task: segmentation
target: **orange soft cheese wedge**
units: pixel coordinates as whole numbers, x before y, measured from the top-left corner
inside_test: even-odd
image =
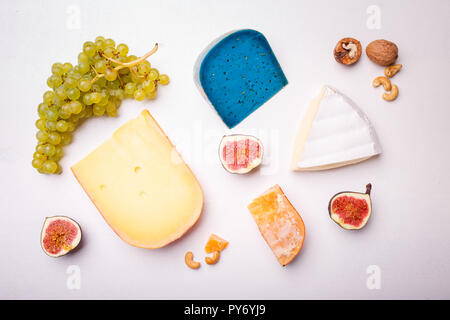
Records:
[[[144,248],[160,248],[179,238],[195,224],[201,213],[203,205],[203,193],[200,185],[192,172],[182,159],[168,138],[147,110],[144,110],[138,117],[127,122],[116,131],[111,138],[106,141],[86,157],[72,167],[73,173],[85,191],[112,229],[126,242],[134,246]]]
[[[305,233],[305,227],[302,219],[296,210],[289,201],[280,187],[276,184],[259,197],[254,200],[247,206],[252,215],[263,237],[282,266],[289,264],[299,252],[303,244]]]

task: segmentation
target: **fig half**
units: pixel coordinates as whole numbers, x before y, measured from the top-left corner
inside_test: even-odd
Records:
[[[230,173],[245,174],[249,172],[260,165],[262,161],[263,151],[263,147],[261,141],[256,137],[248,135],[240,135],[237,134],[233,135],[224,136],[220,142],[219,155],[223,167]]]
[[[72,219],[64,216],[46,217],[41,233],[41,246],[46,254],[52,257],[59,257],[68,253],[77,247],[81,240],[81,229],[78,223]]]
[[[331,198],[328,208],[331,219],[343,228],[349,230],[355,230],[363,228],[366,224],[371,216],[372,210],[371,198],[370,195],[372,186],[370,183],[366,185],[366,192],[364,193],[353,192],[347,191],[338,193]]]

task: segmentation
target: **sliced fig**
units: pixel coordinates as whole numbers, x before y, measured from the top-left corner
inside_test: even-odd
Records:
[[[45,219],[41,234],[41,246],[46,254],[52,257],[59,257],[68,253],[77,247],[81,240],[81,229],[78,223],[72,219],[64,216],[55,216],[53,217],[48,217]]]
[[[262,161],[263,151],[263,147],[261,141],[256,137],[248,135],[239,135],[229,135],[222,138],[219,149],[219,157],[224,168],[231,173],[244,174],[249,172],[260,165]]]
[[[372,213],[372,207],[370,194],[372,186],[370,183],[366,185],[366,192],[364,193],[353,192],[347,191],[338,193],[331,198],[328,208],[330,217],[333,220],[344,229],[351,230],[360,229],[364,227],[368,221]]]

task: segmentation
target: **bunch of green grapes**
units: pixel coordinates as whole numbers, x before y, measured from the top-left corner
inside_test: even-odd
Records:
[[[39,104],[38,109],[39,118],[36,122],[36,126],[39,130],[36,135],[38,141],[31,165],[41,173],[50,174],[61,173],[62,169],[59,162],[63,155],[63,146],[71,142],[73,132],[82,121],[93,116],[98,117],[105,115],[112,117],[116,117],[121,101],[125,98],[133,98],[139,101],[146,99],[154,99],[159,85],[168,85],[169,77],[164,74],[160,74],[146,59],[157,51],[158,45],[141,58],[128,54],[129,50],[127,44],[120,44],[116,46],[114,40],[98,36],[94,42],[89,41],[84,43],[83,50],[78,56],[78,63],[75,67],[70,63],[54,63],[51,68],[52,74],[47,80],[47,84],[52,90],[46,91],[43,96],[43,102]]]

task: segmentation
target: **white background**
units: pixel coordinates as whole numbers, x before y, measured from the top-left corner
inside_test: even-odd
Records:
[[[295,299],[316,298],[372,299],[391,298],[450,298],[450,272],[449,147],[450,1],[241,1],[237,0],[217,1],[31,1],[1,1],[0,8],[1,51],[0,104],[0,298],[60,298],[65,299],[92,298],[213,298]],[[198,222],[183,238],[164,248],[153,251],[135,248],[121,241],[107,225],[71,174],[69,167],[90,152],[123,123],[137,114],[147,107],[177,147],[201,183],[205,194],[204,212]],[[142,55],[158,41],[161,49],[149,61],[161,71],[170,75],[171,85],[159,89],[158,98],[152,102],[124,101],[117,118],[92,119],[79,128],[62,161],[64,173],[58,176],[41,176],[30,166],[35,144],[36,109],[42,98],[52,62],[74,62],[84,41],[93,40],[99,34],[128,44],[133,54]],[[197,56],[209,42],[227,31],[252,27],[266,35],[290,83],[284,89],[230,132],[199,94],[192,79],[192,68]],[[331,84],[357,102],[373,122],[383,147],[383,155],[360,164],[330,171],[305,173],[292,172],[288,169],[295,134],[308,102],[324,84]],[[275,183],[280,185],[303,218],[306,226],[306,240],[300,253],[289,266],[282,269],[262,238],[246,206],[250,201]],[[390,104],[381,99],[382,89],[371,88],[371,80],[384,71],[365,56],[352,68],[335,63],[332,52],[336,41],[345,36],[356,37],[365,46],[373,40],[383,38],[393,41],[399,46],[399,61],[405,68],[392,80],[400,87],[400,97]],[[267,152],[264,166],[253,174],[242,176],[231,175],[223,170],[217,158],[217,148],[221,135],[231,133],[257,133],[263,141]],[[363,191],[367,182],[373,183],[373,215],[367,226],[359,232],[344,231],[328,218],[327,207],[331,195],[343,190]],[[81,224],[83,231],[83,246],[78,252],[58,259],[48,258],[39,245],[40,230],[45,217],[57,214],[71,216]],[[199,260],[204,258],[203,246],[212,231],[230,241],[218,264],[211,267],[204,264],[196,272],[184,265],[184,253],[191,249]],[[81,290],[68,290],[66,269],[72,265],[80,266]],[[367,289],[367,267],[377,265],[381,271],[381,289]],[[372,4],[380,8],[381,29],[369,29],[367,9]]]

